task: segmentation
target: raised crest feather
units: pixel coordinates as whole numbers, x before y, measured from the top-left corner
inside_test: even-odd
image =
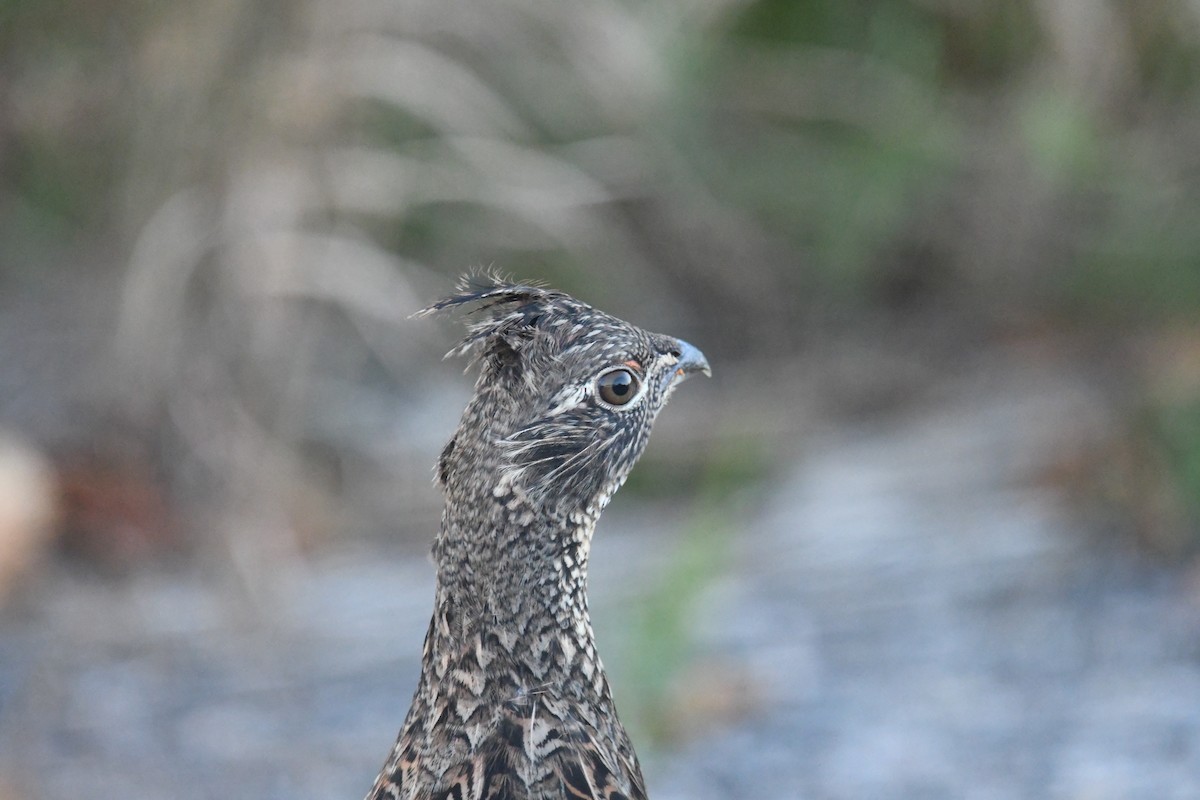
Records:
[[[458,306],[482,303],[474,311],[478,312],[500,304],[522,302],[532,302],[539,299],[565,298],[563,293],[548,289],[536,282],[516,282],[496,272],[484,271],[463,276],[457,281],[455,293],[417,312],[415,316],[424,317]]]
[[[446,358],[470,354],[481,355],[500,343],[516,350],[521,339],[528,338],[547,305],[556,302],[571,302],[568,296],[532,282],[517,283],[494,272],[482,272],[462,277],[456,287],[457,292],[417,312],[414,316],[423,317],[458,308],[466,308],[469,315],[487,315],[468,323],[468,335],[446,354]]]

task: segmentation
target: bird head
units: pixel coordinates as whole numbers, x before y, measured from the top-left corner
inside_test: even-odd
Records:
[[[596,517],[627,476],[646,445],[653,422],[678,384],[696,372],[711,373],[701,351],[678,338],[646,331],[563,294],[534,285],[507,282],[492,276],[475,276],[460,283],[458,292],[420,313],[429,313],[464,306],[474,310],[466,338],[447,355],[472,355],[480,364],[480,374],[459,428],[439,459],[438,480],[447,496],[478,501],[486,491],[496,500],[558,515]]]

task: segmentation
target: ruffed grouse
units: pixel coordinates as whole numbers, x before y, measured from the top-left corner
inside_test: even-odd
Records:
[[[425,642],[419,685],[395,746],[367,800],[544,800],[566,798],[644,799],[644,783],[637,758],[616,712],[589,621],[586,587],[590,541],[598,517],[645,447],[653,422],[676,386],[690,374],[710,371],[702,352],[681,340],[637,328],[559,292],[484,276],[460,283],[459,293],[430,306],[422,314],[460,306],[475,307],[478,317],[452,355],[474,354],[482,370],[457,430],[439,458],[435,477],[446,499],[441,528],[433,550],[437,568],[436,604]]]

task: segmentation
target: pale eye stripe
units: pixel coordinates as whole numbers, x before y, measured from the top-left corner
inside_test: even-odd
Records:
[[[674,365],[679,362],[679,357],[672,353],[660,353],[656,355],[648,372],[657,372],[661,367]]]

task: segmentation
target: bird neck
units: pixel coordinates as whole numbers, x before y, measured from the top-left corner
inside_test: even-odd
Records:
[[[457,515],[453,506],[448,504],[434,552],[438,573],[435,628],[441,627],[447,636],[433,636],[432,646],[435,651],[457,648],[476,637],[495,640],[505,652],[500,654],[520,664],[546,667],[543,651],[549,640],[570,650],[594,655],[594,637],[588,612],[587,589],[588,560],[595,519],[586,515],[549,513],[518,504],[493,506],[497,512],[486,519]]]

